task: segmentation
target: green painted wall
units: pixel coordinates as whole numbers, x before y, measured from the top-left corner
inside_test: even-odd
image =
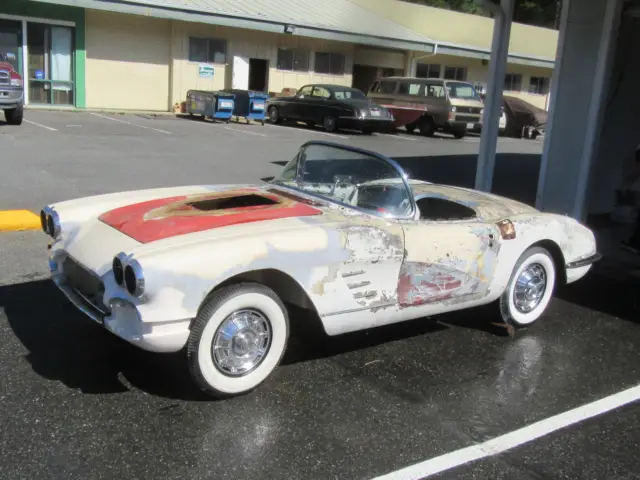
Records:
[[[83,109],[86,105],[85,64],[86,57],[85,40],[85,10],[81,8],[55,5],[46,3],[35,2],[23,0],[0,0],[0,14],[6,14],[24,17],[31,17],[55,20],[70,21],[75,23],[75,53],[74,57],[75,69],[74,81],[75,83],[75,106]]]

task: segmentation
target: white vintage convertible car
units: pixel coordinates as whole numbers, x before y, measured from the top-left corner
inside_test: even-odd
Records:
[[[319,318],[328,336],[493,303],[497,318],[515,328],[531,325],[545,312],[555,287],[581,279],[599,258],[593,233],[572,218],[540,211],[507,198],[463,188],[410,180],[397,163],[376,153],[326,142],[305,143],[277,178],[266,184],[193,186],[124,192],[60,202],[45,207],[41,213],[43,230],[54,239],[50,245],[51,278],[74,305],[113,334],[145,350],[163,352],[185,351],[193,379],[202,389],[216,396],[230,396],[248,392],[265,380],[281,361],[289,336],[288,303],[310,310],[309,321]]]

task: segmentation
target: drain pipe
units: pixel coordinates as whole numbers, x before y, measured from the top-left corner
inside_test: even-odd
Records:
[[[494,25],[486,95],[485,100],[483,125],[481,135],[476,173],[475,188],[482,191],[491,192],[495,165],[495,160],[499,128],[499,121],[501,114],[501,102],[507,63],[510,36],[514,6],[514,0],[499,0],[499,2],[490,0],[475,0],[475,3],[481,6],[493,14],[494,20]]]
[[[438,54],[438,43],[434,43],[434,47],[433,51],[429,54],[418,57],[413,58],[409,56],[409,63],[410,67],[407,77],[416,77],[417,64],[418,60],[422,60],[422,59],[434,57]]]

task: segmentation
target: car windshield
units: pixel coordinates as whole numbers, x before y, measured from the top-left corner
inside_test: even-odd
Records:
[[[338,89],[333,88],[334,98],[341,100],[344,99],[365,99],[366,97],[362,91],[355,89],[350,88]]]
[[[450,98],[477,100],[481,100],[478,94],[472,85],[467,83],[447,82],[446,85],[447,92]]]
[[[290,187],[336,202],[358,208],[372,214],[383,216],[408,217],[414,212],[410,192],[400,171],[387,161],[372,155],[330,145],[320,144],[310,144],[302,148],[299,154],[287,164],[281,174],[274,179],[272,183]],[[303,170],[299,178],[298,170]],[[302,168],[298,168],[302,161]]]

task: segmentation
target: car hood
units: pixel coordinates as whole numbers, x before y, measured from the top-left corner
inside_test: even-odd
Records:
[[[85,199],[82,214],[93,205],[100,205],[100,209],[89,218],[73,218],[74,209],[83,199],[66,202],[65,208],[58,208],[62,224],[62,235],[54,250],[64,250],[82,264],[101,275],[109,270],[114,256],[121,251],[139,257],[186,245],[215,241],[231,241],[235,238],[246,238],[268,234],[272,232],[293,231],[343,220],[341,215],[335,211],[330,215],[324,215],[332,207],[268,184],[267,186],[213,187],[208,191],[202,186],[199,191],[192,187],[185,187],[185,194],[179,189],[170,189],[171,196],[160,195],[155,191],[130,192],[134,201],[124,202],[127,192]]]
[[[180,195],[134,203],[104,212],[99,217],[100,221],[142,244],[146,244],[178,236],[191,234],[230,226],[296,217],[304,217],[322,215],[322,210],[281,190],[274,190],[261,187],[246,187],[231,190],[188,195]]]

